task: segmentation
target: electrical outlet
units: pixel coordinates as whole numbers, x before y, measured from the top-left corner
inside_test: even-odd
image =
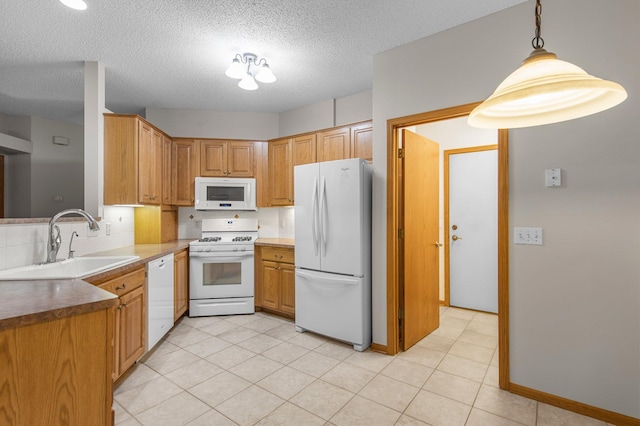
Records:
[[[193,224],[194,228],[201,228],[202,226],[202,220],[197,220],[197,219],[193,221]]]
[[[517,244],[542,245],[543,241],[542,236],[542,228],[536,228],[514,227],[514,243]]]
[[[106,222],[105,225],[105,233],[107,236],[111,235],[111,224],[110,222]]]

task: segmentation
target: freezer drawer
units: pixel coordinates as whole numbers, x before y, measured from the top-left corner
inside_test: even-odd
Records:
[[[369,347],[371,343],[371,297],[370,282],[364,278],[297,269],[295,285],[296,314],[295,321],[297,331],[310,331],[353,344],[355,350],[362,351]]]

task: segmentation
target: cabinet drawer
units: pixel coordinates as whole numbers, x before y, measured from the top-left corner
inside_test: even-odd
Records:
[[[271,247],[261,247],[261,257],[263,260],[279,262],[286,263],[294,264],[294,250],[292,249],[277,248]]]
[[[110,292],[119,296],[125,295],[131,291],[144,285],[145,279],[145,268],[141,268],[101,284],[98,287]]]

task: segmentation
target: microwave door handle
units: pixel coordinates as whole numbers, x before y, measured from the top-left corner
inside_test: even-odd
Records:
[[[314,180],[314,185],[312,197],[312,232],[314,251],[314,255],[317,256],[318,254],[318,242],[319,244],[318,237],[318,208],[317,210],[318,204],[318,180],[317,176]]]

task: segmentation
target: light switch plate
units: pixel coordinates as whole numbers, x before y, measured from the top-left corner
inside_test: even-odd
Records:
[[[545,169],[545,183],[546,187],[560,187],[562,183],[561,180],[561,169],[557,168],[551,169]]]
[[[542,236],[542,228],[514,227],[514,243],[517,244],[540,245],[543,243]]]

